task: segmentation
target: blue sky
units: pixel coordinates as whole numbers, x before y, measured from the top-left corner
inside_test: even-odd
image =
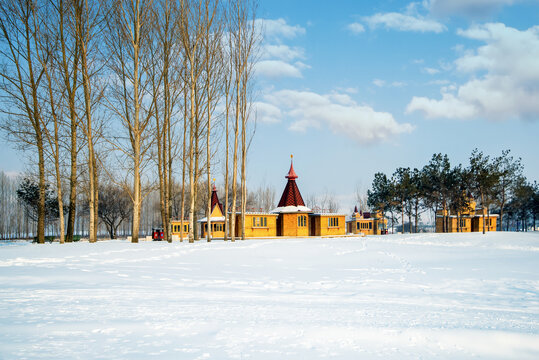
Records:
[[[423,167],[436,152],[447,153],[453,164],[466,163],[475,146],[492,156],[498,156],[503,149],[511,149],[514,155],[522,158],[528,179],[539,179],[538,151],[539,127],[539,2],[504,0],[436,0],[419,2],[401,1],[269,1],[261,1],[258,15],[266,34],[257,71],[257,129],[249,161],[249,182],[252,188],[262,183],[275,185],[279,196],[289,164],[289,155],[294,153],[294,166],[299,176],[298,183],[303,195],[329,193],[338,198],[343,211],[353,205],[355,188],[369,188],[375,172],[381,171],[390,175],[398,166]]]
[[[258,12],[258,23],[265,33],[257,69],[256,92],[257,126],[248,159],[248,185],[252,190],[264,184],[273,186],[280,197],[292,153],[300,189],[304,197],[329,193],[337,199],[343,211],[353,206],[356,187],[367,191],[376,172],[381,171],[390,175],[398,166],[423,167],[435,152],[447,153],[453,164],[466,163],[475,146],[492,156],[498,156],[503,149],[511,149],[514,156],[521,157],[529,180],[539,180],[538,142],[539,135],[539,1],[497,0],[434,0],[418,2],[402,1],[353,1],[261,0]],[[0,169],[6,172],[23,172],[27,160],[5,143],[0,150]]]

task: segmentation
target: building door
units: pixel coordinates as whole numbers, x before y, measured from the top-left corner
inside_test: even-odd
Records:
[[[310,231],[309,236],[316,236],[316,220],[319,219],[320,219],[321,222],[321,216],[320,218],[310,217]]]

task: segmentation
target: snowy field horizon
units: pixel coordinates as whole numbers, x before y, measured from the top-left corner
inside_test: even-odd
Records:
[[[144,242],[132,244],[124,240],[39,245],[26,242],[5,243],[0,248],[0,359],[413,359],[426,358],[449,359],[539,359],[539,233],[497,233],[415,234],[338,238],[269,239],[228,242],[221,241],[189,243]]]

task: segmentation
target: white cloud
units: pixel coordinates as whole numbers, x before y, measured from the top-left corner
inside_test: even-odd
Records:
[[[369,106],[357,104],[348,94],[334,93],[323,95],[308,91],[282,90],[267,94],[264,98],[265,102],[281,109],[283,116],[293,120],[289,129],[295,131],[303,131],[312,127],[326,127],[334,133],[348,137],[362,144],[374,143],[388,139],[402,133],[408,133],[413,130],[413,126],[407,123],[399,124],[390,113],[376,111]]]
[[[420,111],[430,118],[458,118],[462,119],[478,117],[496,120],[512,118],[537,118],[539,114],[539,55],[539,26],[535,26],[523,31],[508,27],[499,23],[492,23],[483,25],[477,25],[465,30],[459,30],[458,34],[464,37],[481,41],[487,44],[466,52],[455,61],[456,70],[463,74],[469,74],[470,80],[453,90],[449,89],[442,89],[442,98],[438,100],[430,99],[423,97],[413,97],[407,108],[407,112]]]
[[[276,106],[268,103],[260,102],[254,102],[253,105],[257,115],[257,121],[268,123],[276,123],[280,122],[282,117],[282,113],[280,109]]]
[[[394,87],[403,87],[407,85],[407,83],[398,81],[395,81],[391,83],[391,86]]]
[[[450,118],[467,118],[476,115],[476,110],[474,106],[461,101],[452,94],[443,93],[442,96],[442,100],[434,100],[423,97],[413,97],[411,101],[408,105],[406,111],[409,112],[420,110],[424,111],[426,117],[429,118],[445,117]]]
[[[440,72],[440,70],[438,69],[433,68],[425,67],[423,70],[430,75],[432,75],[436,74]]]
[[[255,19],[255,25],[264,36],[266,38],[278,39],[283,38],[291,39],[299,35],[305,34],[305,28],[298,25],[289,25],[284,19],[281,18],[277,19]]]
[[[515,0],[431,0],[428,5],[432,14],[439,16],[462,15],[477,18],[483,18],[497,11],[507,5],[511,5],[517,1]]]
[[[390,83],[388,83],[384,80],[378,79],[374,79],[372,82],[375,86],[380,87],[386,87],[384,86],[391,87],[403,87],[407,85],[405,82],[398,81],[394,81]]]
[[[255,71],[256,75],[264,77],[273,78],[289,77],[298,78],[302,77],[302,70],[309,68],[311,67],[297,59],[305,59],[303,47],[293,47],[282,43],[283,39],[290,39],[305,33],[305,29],[298,25],[293,26],[286,23],[285,19],[256,19],[256,25],[265,36],[262,46],[261,61],[257,62],[255,66]]]
[[[362,24],[355,22],[356,23],[352,23],[347,26],[347,29],[354,34],[356,34],[363,33],[365,30],[364,26]]]
[[[440,33],[446,30],[445,25],[435,20],[426,18],[418,14],[403,14],[395,12],[391,12],[389,13],[378,13],[371,16],[365,17],[363,19],[368,25],[372,29],[382,26],[388,29],[392,29],[401,31],[424,32],[431,32]]]
[[[265,44],[262,49],[262,57],[266,59],[271,58],[277,59],[285,61],[291,61],[295,59],[304,57],[304,52],[302,48],[295,47],[291,47],[286,45],[280,44],[276,45],[272,44]]]
[[[387,83],[383,80],[379,79],[375,79],[371,82],[376,86],[378,87],[382,87]]]
[[[439,80],[434,80],[427,82],[427,85],[446,85],[450,84],[450,81],[445,79],[437,79]]]
[[[261,76],[272,78],[287,77],[301,78],[302,76],[300,69],[296,66],[288,63],[281,60],[263,60],[256,63],[255,68],[256,75]]]

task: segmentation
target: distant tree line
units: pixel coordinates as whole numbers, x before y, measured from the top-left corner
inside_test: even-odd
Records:
[[[527,230],[530,226],[535,230],[536,218],[539,211],[539,187],[535,180],[532,184],[523,175],[523,168],[520,158],[514,158],[509,150],[504,150],[499,157],[490,157],[477,149],[471,152],[468,166],[457,165],[452,166],[447,155],[434,154],[429,162],[422,169],[398,167],[390,177],[380,172],[375,174],[371,189],[367,193],[368,197],[367,204],[371,209],[380,211],[391,221],[393,231],[400,218],[401,231],[417,232],[419,219],[424,211],[431,211],[434,216],[441,209],[443,215],[442,228],[445,233],[448,228],[449,213],[457,215],[469,211],[471,196],[478,205],[487,210],[487,215],[491,213],[499,214],[498,230]],[[408,229],[403,225],[408,217]],[[460,227],[460,221],[456,222]]]
[[[154,203],[146,200],[157,195],[159,217],[154,223],[163,225],[166,239],[171,241],[170,220],[174,217],[190,221],[189,242],[198,239],[196,218],[209,214],[212,179],[218,174],[225,191],[225,212],[244,214],[247,208],[246,165],[248,148],[255,129],[255,117],[251,110],[253,73],[261,33],[255,25],[257,4],[254,0],[104,0],[1,0],[0,8],[0,127],[5,137],[17,148],[30,154],[27,188],[17,205],[23,206],[28,222],[22,227],[30,227],[40,243],[44,242],[46,229],[54,222],[60,242],[73,241],[80,216],[86,217],[89,241],[96,242],[101,223],[106,225],[112,238],[122,222],[128,221],[133,242],[137,242],[143,226],[144,207]],[[226,236],[234,240],[234,231]],[[122,211],[112,218],[108,214]],[[235,228],[233,215],[230,228]]]
[[[0,170],[0,239],[31,239],[36,237],[37,200],[39,193],[39,187],[36,179],[29,176],[9,176]],[[99,192],[99,204],[97,236],[113,239],[130,235],[132,227],[132,211],[131,200],[124,188],[111,182],[101,182]],[[151,235],[151,228],[161,223],[160,196],[158,190],[154,189],[145,198],[142,205],[140,232],[142,236]],[[247,210],[268,212],[275,207],[275,189],[268,185],[263,185],[248,191],[247,196]],[[46,238],[58,237],[59,227],[58,200],[52,186],[47,186],[45,233]],[[74,240],[89,237],[88,204],[80,194],[74,225]],[[180,185],[174,182],[173,186],[175,195],[172,200],[171,218],[176,219],[180,217],[181,196]],[[196,210],[200,217],[205,214],[207,198],[205,183],[200,183],[196,206]],[[225,190],[221,185],[218,189],[219,198],[223,201]],[[64,206],[64,214],[69,210]],[[228,205],[231,209],[231,197]],[[184,212],[188,210],[187,206]]]

